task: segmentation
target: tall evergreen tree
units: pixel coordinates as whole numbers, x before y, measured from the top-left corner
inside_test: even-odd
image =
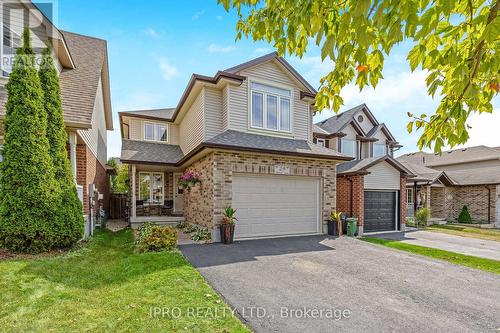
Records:
[[[49,153],[54,167],[55,177],[59,187],[61,197],[59,204],[54,206],[57,208],[54,222],[58,228],[56,247],[66,247],[74,244],[82,237],[83,233],[84,223],[81,203],[78,197],[76,188],[73,177],[66,147],[67,137],[63,116],[59,79],[57,71],[55,67],[50,46],[43,51],[39,75],[44,95],[44,106],[47,118],[47,124],[46,135],[49,142]]]
[[[13,68],[6,86],[8,96],[6,107],[4,148],[0,176],[0,244],[13,251],[34,253],[44,251],[54,247],[55,234],[56,230],[53,224],[53,204],[58,201],[59,193],[49,152],[49,143],[46,135],[47,119],[44,111],[43,94],[40,81],[35,64],[35,55],[31,46],[30,30],[26,28],[22,36],[23,46],[17,50]]]

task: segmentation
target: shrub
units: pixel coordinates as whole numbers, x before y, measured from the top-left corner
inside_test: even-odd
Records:
[[[196,227],[196,230],[192,233],[191,238],[194,241],[206,241],[211,240],[211,235],[210,231],[206,228]]]
[[[428,218],[430,217],[431,213],[430,209],[426,208],[421,208],[417,211],[416,216],[416,221],[419,226],[426,226],[427,224]]]
[[[49,153],[53,164],[55,177],[60,195],[57,201],[52,205],[55,211],[53,224],[58,229],[57,238],[53,239],[54,247],[68,247],[74,244],[82,238],[84,230],[84,221],[81,202],[78,196],[66,147],[67,137],[63,116],[59,78],[54,63],[50,46],[44,50],[42,61],[39,72],[39,76],[44,96],[44,109],[47,119],[47,126],[46,135],[49,142]]]
[[[136,241],[137,248],[139,252],[150,252],[169,251],[175,249],[177,245],[177,241],[178,233],[177,229],[170,227],[164,227],[156,225],[149,223],[145,223],[140,227],[138,231],[138,235]]]
[[[4,137],[3,158],[0,174],[0,245],[14,252],[38,253],[49,250],[56,246],[62,235],[54,221],[54,204],[60,196],[54,174],[54,170],[49,152],[49,143],[46,135],[47,119],[44,107],[43,93],[39,76],[35,64],[35,55],[31,46],[30,29],[26,28],[23,34],[23,45],[17,50],[13,68],[6,86],[8,96],[6,106],[6,113],[4,123],[5,132]]]
[[[415,218],[409,217],[408,216],[405,220],[405,225],[408,226],[413,227],[417,226],[415,222]]]
[[[459,215],[458,220],[459,223],[470,224],[474,223],[473,222],[470,214],[466,205],[464,205]]]

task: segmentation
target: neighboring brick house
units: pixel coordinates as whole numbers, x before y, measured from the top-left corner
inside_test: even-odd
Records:
[[[59,30],[41,13],[35,5],[27,1],[8,1],[0,6],[2,44],[0,51],[1,60],[0,91],[0,123],[5,115],[6,91],[4,86],[7,82],[10,69],[7,65],[20,42],[20,36],[25,26],[31,27],[32,35],[32,42],[35,52],[40,52],[49,41],[54,49],[53,57],[60,76],[63,113],[68,137],[68,153],[80,197],[83,203],[85,216],[89,214],[89,185],[93,184],[102,198],[99,202],[105,210],[108,206],[109,187],[107,172],[107,130],[113,130],[108,67],[107,46],[104,40]],[[3,133],[0,133],[0,141],[3,141]],[[99,206],[95,205],[96,212]]]
[[[385,124],[380,124],[366,105],[362,104],[318,123],[314,124],[314,142],[325,147],[336,150],[354,158],[354,160],[337,165],[337,209],[350,217],[356,217],[358,221],[359,233],[401,230],[405,229],[406,201],[406,180],[414,174],[392,157],[394,151],[401,147],[387,128]]]
[[[476,147],[464,148],[443,152],[439,154],[421,152],[408,154],[398,157],[398,160],[415,174],[416,178],[407,181],[408,204],[407,215],[413,217],[415,210],[424,207],[430,208],[433,217],[439,219],[456,220],[464,205],[468,207],[473,220],[500,224],[500,147],[477,146]]]
[[[121,161],[130,165],[131,206],[130,221],[134,228],[146,221],[172,223],[185,220],[190,223],[206,226],[212,231],[214,240],[218,240],[217,227],[222,220],[224,207],[231,206],[237,209],[236,239],[293,235],[318,234],[323,232],[322,224],[336,207],[336,164],[353,158],[313,143],[312,121],[316,91],[282,58],[272,53],[218,73],[213,77],[193,75],[176,108],[167,109],[121,112],[120,123],[123,142]],[[196,171],[201,176],[201,183],[188,191],[179,186],[179,175],[186,170]]]

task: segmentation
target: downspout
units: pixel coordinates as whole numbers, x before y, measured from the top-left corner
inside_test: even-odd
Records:
[[[491,223],[491,188],[490,188],[486,186],[485,188],[488,190],[488,222]]]

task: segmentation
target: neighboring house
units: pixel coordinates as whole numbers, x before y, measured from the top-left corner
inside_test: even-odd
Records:
[[[467,204],[473,220],[492,223],[500,221],[500,147],[477,146],[473,147],[446,151],[439,154],[420,152],[408,154],[398,157],[399,161],[417,176],[407,182],[407,216],[413,216],[415,211],[422,207],[430,208],[433,218],[452,220],[456,220],[463,206]]]
[[[247,238],[322,233],[322,224],[336,207],[336,164],[352,158],[313,143],[312,117],[314,112],[315,89],[307,82],[282,58],[272,53],[218,73],[212,77],[194,74],[176,107],[167,109],[120,112],[120,125],[123,139],[121,161],[130,165],[131,206],[130,221],[134,228],[146,221],[171,223],[182,220],[209,228],[215,240],[219,239],[217,227],[222,221],[224,208],[231,206],[237,209],[236,239]],[[179,175],[188,170],[197,172],[201,178],[201,184],[187,190],[179,186]]]
[[[337,165],[337,208],[349,217],[357,217],[360,233],[385,231],[404,230],[404,226],[406,211],[406,180],[413,176],[412,172],[398,162],[392,157],[395,150],[401,147],[384,123],[379,123],[366,105],[362,104],[354,108],[338,114],[314,125],[314,142],[354,158],[354,160]]]
[[[34,49],[38,54],[45,46],[49,42],[54,50],[54,60],[60,76],[63,112],[68,136],[68,151],[73,173],[83,205],[85,214],[89,214],[89,185],[93,184],[100,195],[103,208],[107,209],[109,189],[107,173],[107,130],[113,129],[111,108],[107,48],[106,41],[90,37],[59,30],[29,1],[10,1],[1,3],[0,10],[1,25],[0,33],[3,37],[0,49],[1,62],[0,83],[0,124],[4,119],[7,96],[5,88],[11,68],[10,64],[16,49],[21,43],[21,35],[25,26],[29,26],[32,32],[32,41]],[[3,141],[3,124],[1,124],[0,141]]]

